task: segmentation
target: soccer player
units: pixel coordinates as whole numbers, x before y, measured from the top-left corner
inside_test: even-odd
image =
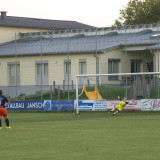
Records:
[[[117,114],[125,108],[126,104],[133,104],[130,102],[126,102],[127,98],[125,96],[123,100],[121,100],[121,99],[118,95],[118,99],[120,100],[120,103],[114,107],[111,111],[111,112],[115,111],[113,114],[113,116]]]
[[[5,122],[8,130],[9,129],[11,128],[9,125],[9,123],[8,114],[6,108],[9,104],[11,102],[4,96],[1,94],[3,93],[1,89],[0,91],[0,129],[2,129],[2,127],[1,122],[2,124],[1,120],[2,116],[5,118]]]

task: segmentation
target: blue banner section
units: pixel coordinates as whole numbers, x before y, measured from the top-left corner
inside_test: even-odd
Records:
[[[74,110],[74,100],[43,100],[45,101],[42,100],[38,101],[11,101],[8,107],[7,108],[8,111],[17,110],[38,110],[55,111],[70,111]]]
[[[106,111],[107,109],[107,101],[105,100],[79,100],[79,105],[78,103],[79,109],[79,110],[84,111]],[[75,102],[75,108],[76,106],[76,100]]]
[[[45,100],[44,103],[44,110],[51,111],[70,111],[74,110],[74,100],[51,100],[53,101],[49,100]]]
[[[73,111],[74,109],[74,105],[77,106],[75,100],[75,104],[74,104],[74,100],[40,100],[38,101],[11,101],[8,107],[7,108],[8,111],[17,110],[38,110],[55,111]],[[106,104],[106,100],[79,100],[79,110],[90,111],[105,111],[107,107]]]
[[[45,102],[42,100],[38,101],[11,101],[7,108],[8,111],[13,110],[44,110],[43,103]]]

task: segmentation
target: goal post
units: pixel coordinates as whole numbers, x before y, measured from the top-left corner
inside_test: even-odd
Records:
[[[137,73],[124,73],[104,74],[92,74],[76,75],[76,95],[75,106],[76,112],[78,115],[80,110],[79,107],[79,100],[89,100],[87,99],[96,100],[100,100],[104,99],[109,100],[115,99],[118,97],[116,96],[126,97],[129,99],[159,99],[160,95],[159,96],[160,80],[160,72],[141,72]]]

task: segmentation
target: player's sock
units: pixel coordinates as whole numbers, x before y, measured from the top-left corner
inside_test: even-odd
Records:
[[[112,108],[111,112],[114,111],[114,108]]]
[[[113,116],[117,114],[119,112],[115,112],[114,111]]]
[[[2,123],[0,118],[0,127],[2,127],[1,124]]]
[[[7,119],[5,119],[6,126],[9,127],[9,120]]]

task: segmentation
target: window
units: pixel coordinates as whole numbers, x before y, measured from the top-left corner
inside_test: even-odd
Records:
[[[109,59],[108,62],[108,73],[110,74],[115,73],[119,73],[119,65],[120,59]],[[118,76],[109,76],[109,80],[118,80]]]
[[[142,60],[131,60],[131,73],[141,72],[141,66]]]
[[[68,85],[68,84],[71,85],[71,61],[70,60],[66,60],[64,61],[65,73],[65,84]]]
[[[86,74],[87,73],[86,70],[86,59],[80,59],[79,62],[79,74]],[[79,83],[82,84],[84,84],[84,77],[80,77]]]
[[[42,64],[42,74],[44,75],[48,75],[48,64]],[[37,75],[41,75],[41,64],[37,64]]]
[[[153,62],[149,62],[148,61],[147,66],[149,72],[153,72]]]
[[[11,86],[15,86],[20,85],[20,63],[18,62],[9,62],[8,65],[8,75],[9,85]]]
[[[80,74],[86,74],[86,62],[80,62]]]
[[[36,85],[42,85],[40,84],[44,85],[48,85],[48,62],[46,61],[42,61],[42,63],[40,62],[36,62]]]

